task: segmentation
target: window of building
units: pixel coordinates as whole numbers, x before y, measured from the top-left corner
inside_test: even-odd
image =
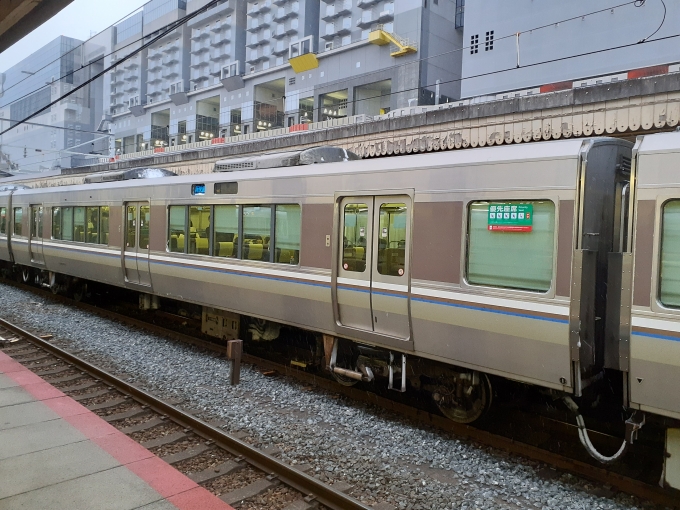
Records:
[[[494,38],[494,31],[487,31],[486,33],[485,46],[485,51],[489,51],[493,50]]]
[[[475,202],[470,204],[468,212],[467,281],[472,284],[545,292],[550,289],[553,273],[555,222],[555,207],[552,201],[547,201]],[[503,218],[494,219],[497,214],[503,214]]]
[[[408,216],[408,212],[405,204],[401,203],[388,203],[380,205],[379,218],[378,249],[377,264],[378,272],[383,275],[394,276],[403,276],[405,264],[406,230],[406,224]]]
[[[455,28],[464,28],[464,20],[465,0],[456,0],[455,23]]]
[[[219,205],[214,207],[214,232],[213,255],[219,257],[236,258],[238,254],[239,209],[239,205]]]
[[[471,36],[470,47],[470,54],[476,54],[478,53],[479,45],[479,35],[477,34],[478,35],[473,35]]]
[[[0,234],[6,234],[6,208],[0,208]]]
[[[18,236],[22,236],[22,225],[23,211],[21,207],[17,207],[19,208],[14,208],[14,224],[13,233]]]
[[[368,204],[358,203],[356,204],[346,204],[344,210],[343,254],[343,269],[347,271],[358,272],[364,272],[366,268],[366,253],[368,225]]]
[[[662,213],[661,244],[659,287],[659,299],[663,305],[671,307],[680,307],[680,200],[673,200],[666,203],[663,207]]]
[[[301,209],[299,205],[276,205],[275,233],[275,262],[295,265],[299,263],[301,228]]]

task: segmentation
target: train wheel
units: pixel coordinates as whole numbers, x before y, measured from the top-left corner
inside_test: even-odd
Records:
[[[490,381],[487,375],[474,371],[475,372],[458,373],[445,379],[433,394],[433,398],[442,414],[453,421],[460,423],[471,423],[478,420],[485,415],[491,405],[492,399],[492,390]]]

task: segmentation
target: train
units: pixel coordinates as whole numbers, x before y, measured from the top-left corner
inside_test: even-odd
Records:
[[[141,308],[156,308],[167,298],[202,307],[203,332],[218,338],[265,342],[278,338],[281,328],[296,328],[315,336],[319,361],[339,383],[378,382],[399,393],[411,387],[428,392],[445,417],[465,424],[481,418],[492,404],[494,377],[536,386],[562,400],[576,415],[582,442],[592,456],[607,464],[620,458],[649,418],[662,418],[666,428],[665,484],[680,489],[680,256],[680,132],[643,135],[634,142],[608,137],[562,140],[362,160],[341,149],[318,148],[300,152],[227,159],[217,163],[211,174],[180,176],[159,170],[114,171],[90,176],[83,185],[36,189],[7,188],[0,192],[0,260],[4,271],[80,298],[91,281],[138,291]],[[622,448],[611,457],[593,448],[577,400],[601,393],[604,380],[626,412]]]

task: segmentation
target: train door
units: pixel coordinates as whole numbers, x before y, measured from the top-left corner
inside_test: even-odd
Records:
[[[125,208],[125,241],[123,261],[126,281],[130,283],[147,286],[151,285],[149,266],[149,251],[150,207],[148,203],[144,202],[126,203]]]
[[[30,208],[30,226],[29,249],[30,257],[32,262],[38,264],[44,264],[42,239],[43,237],[43,205],[32,205]]]
[[[406,341],[410,340],[409,271],[411,212],[411,197],[404,195],[372,196],[346,197],[340,201],[340,233],[337,269],[334,284],[337,306],[337,321],[342,326]]]

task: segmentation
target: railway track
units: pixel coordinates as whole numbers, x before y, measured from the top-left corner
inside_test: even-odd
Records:
[[[667,507],[680,508],[680,495],[677,491],[667,490],[656,485],[639,480],[564,454],[557,453],[499,434],[467,425],[458,424],[436,414],[354,387],[341,386],[333,381],[288,365],[245,354],[242,361],[255,365],[261,370],[275,372],[347,397],[355,401],[373,404],[419,422],[473,441],[542,463],[562,471],[588,479],[606,488],[603,493],[607,495],[617,491],[628,494],[649,502]],[[116,312],[84,303],[77,303],[60,296],[53,296],[47,291],[21,285],[16,286],[54,300],[76,306],[81,309],[106,318],[122,322],[177,341],[188,343],[223,354],[225,348],[211,342]],[[576,437],[575,426],[535,416],[531,425]],[[621,441],[617,438],[593,432],[594,437],[600,436],[600,441]],[[356,508],[349,506],[342,506],[338,508]],[[648,469],[644,465],[640,471]]]
[[[326,484],[309,474],[305,466],[293,467],[275,457],[276,452],[259,450],[240,439],[221,430],[218,424],[210,424],[177,407],[50,343],[47,338],[51,335],[38,336],[0,318],[0,349],[8,355],[133,439],[200,485],[216,494],[227,503],[245,509],[275,508],[293,510],[324,508],[335,510],[370,510],[368,506],[342,492],[343,488]]]

